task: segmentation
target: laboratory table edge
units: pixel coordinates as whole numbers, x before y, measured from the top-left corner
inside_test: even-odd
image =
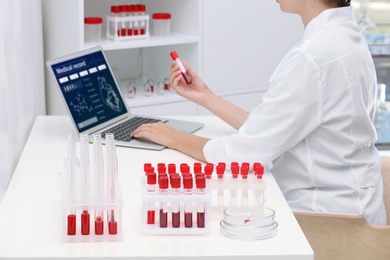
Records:
[[[267,200],[266,205],[275,210],[278,229],[277,235],[266,239],[251,241],[242,241],[224,236],[220,231],[219,221],[211,220],[208,235],[155,235],[145,234],[143,229],[141,189],[141,179],[144,175],[143,165],[148,162],[154,165],[158,163],[187,163],[191,166],[197,160],[171,149],[155,151],[117,146],[119,184],[123,203],[122,218],[122,226],[123,240],[118,242],[89,242],[75,243],[63,242],[63,210],[61,202],[61,189],[64,161],[67,155],[67,134],[75,131],[68,116],[37,116],[8,188],[0,207],[0,259],[21,259],[38,258],[84,259],[89,258],[110,259],[114,258],[131,259],[197,259],[201,258],[214,259],[308,259],[314,259],[314,254],[310,246],[271,173],[267,172],[263,175],[266,186],[265,196]],[[234,133],[234,129],[215,116],[172,116],[171,118],[204,122],[205,126],[194,134],[201,136],[211,138]]]

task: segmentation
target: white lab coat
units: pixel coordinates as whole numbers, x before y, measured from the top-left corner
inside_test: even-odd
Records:
[[[366,43],[355,22],[352,7],[327,9],[311,21],[306,28],[303,40],[293,47],[283,59],[271,77],[269,89],[263,97],[263,101],[251,112],[247,120],[236,134],[209,140],[203,150],[207,161],[216,163],[222,161],[229,163],[233,161],[273,163],[272,172],[291,208],[297,210],[351,214],[363,214],[370,223],[378,225],[386,225],[386,215],[383,200],[383,190],[380,169],[380,157],[374,145],[377,138],[376,132],[372,122],[374,117],[376,89],[376,75],[374,65]]]

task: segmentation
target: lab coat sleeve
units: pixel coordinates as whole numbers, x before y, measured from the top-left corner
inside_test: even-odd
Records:
[[[251,112],[247,120],[236,134],[212,139],[207,142],[203,150],[206,160],[215,163],[221,161],[227,162],[238,161],[244,161],[253,162],[258,161],[268,163],[282,154],[307,137],[321,122],[321,81],[322,83],[320,69],[311,56],[302,50],[298,46],[288,54],[281,62],[271,78],[270,86],[267,92],[263,97],[263,101]]]

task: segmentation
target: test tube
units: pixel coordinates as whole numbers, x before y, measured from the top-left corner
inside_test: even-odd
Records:
[[[156,173],[153,171],[151,171],[147,173],[147,192],[149,195],[153,196],[155,195],[156,187]],[[155,209],[154,202],[149,202],[148,201],[146,211],[147,209],[147,224],[155,224]]]
[[[256,163],[254,166],[254,173],[255,177],[256,189],[254,195],[255,196],[254,199],[257,203],[259,203],[263,202],[265,198],[264,199],[265,188],[265,184],[263,180],[264,167],[259,163]]]
[[[127,35],[129,36],[133,35],[133,25],[131,19],[128,23],[127,28]],[[134,5],[128,5],[128,11],[127,15],[130,17],[133,16]]]
[[[180,202],[176,200],[178,199],[173,199],[172,204],[172,227],[175,228],[179,228],[180,226]],[[180,184],[181,178],[179,174],[172,174],[170,177],[171,190],[172,194],[178,197],[179,197],[179,193],[181,185]]]
[[[82,133],[80,137],[80,160],[81,178],[82,200],[83,205],[84,203],[84,208],[81,215],[81,235],[90,235],[90,214],[87,208],[90,201],[90,172],[89,149],[89,138],[87,133]]]
[[[146,19],[145,21],[144,19],[140,21],[140,33],[141,35],[145,35],[146,27]],[[146,5],[142,4],[137,5],[139,6],[139,15],[143,15],[142,16],[146,14]]]
[[[118,172],[118,164],[116,150],[114,140],[114,134],[108,132],[105,137],[106,139],[106,150],[107,168],[108,188],[109,202],[114,205],[117,201],[117,194]],[[116,217],[116,213],[114,209],[110,209],[112,210],[108,210],[108,224],[109,234],[112,235],[117,234],[117,225],[118,225]]]
[[[186,69],[183,64],[178,55],[176,52],[177,51],[172,51],[170,54],[171,57],[176,63],[179,67],[181,71],[181,73],[184,79],[187,84],[191,84],[191,78],[189,74],[187,73]]]
[[[192,201],[187,201],[189,200],[185,201],[184,214],[184,223],[186,228],[191,228],[192,226],[193,221],[192,218]],[[191,174],[185,174],[183,177],[183,182],[184,194],[187,196],[191,196],[192,194],[193,183],[193,179]]]
[[[205,202],[198,202],[197,205],[197,227],[200,228],[204,228],[205,226]],[[196,175],[196,191],[198,195],[203,195],[205,194],[205,190],[206,184],[205,175],[201,174],[197,174],[199,175]]]
[[[237,204],[237,189],[239,170],[239,166],[238,162],[232,162],[231,165],[231,174],[232,172],[231,179],[231,184],[232,182],[230,193],[230,206],[236,206]]]
[[[217,206],[219,207],[223,207],[224,201],[224,177],[225,165],[220,163],[218,163],[217,167],[216,165],[217,181],[217,186],[218,190],[217,195]]]
[[[104,203],[104,167],[103,154],[101,137],[101,133],[94,133],[93,136],[94,160],[95,184],[95,196],[96,204],[100,205],[100,204]],[[95,235],[102,235],[104,232],[104,223],[103,210],[95,210]]]
[[[127,34],[127,26],[125,21],[121,21],[120,24],[120,29],[119,27],[120,32],[120,36],[126,36]],[[120,8],[120,17],[126,17],[128,12],[128,8],[127,5],[121,5]]]
[[[242,163],[241,168],[241,190],[241,195],[242,193],[241,200],[241,206],[246,207],[248,206],[248,189],[247,191],[248,185],[248,178],[249,168],[249,164],[245,163]]]
[[[139,21],[137,20],[136,19],[133,23],[133,35],[139,35]],[[139,5],[133,5],[133,16],[138,16],[139,14]]]
[[[75,177],[76,171],[76,137],[75,133],[68,133],[67,159],[68,173],[67,175],[68,201],[72,204],[76,202],[76,175]],[[70,210],[67,215],[67,235],[76,235],[76,214],[75,210]]]
[[[168,224],[168,204],[166,200],[164,199],[161,203],[160,207],[159,218],[160,228],[167,228]],[[168,176],[165,174],[160,174],[158,178],[159,178],[158,185],[159,183],[159,194],[162,196],[166,196],[168,193]]]

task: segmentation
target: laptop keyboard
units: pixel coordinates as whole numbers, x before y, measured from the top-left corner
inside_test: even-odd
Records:
[[[114,134],[114,138],[115,140],[128,142],[132,140],[131,133],[142,124],[153,123],[161,121],[161,120],[149,118],[141,117],[134,117],[105,131],[101,133],[102,138],[105,138],[106,133],[112,133]]]

